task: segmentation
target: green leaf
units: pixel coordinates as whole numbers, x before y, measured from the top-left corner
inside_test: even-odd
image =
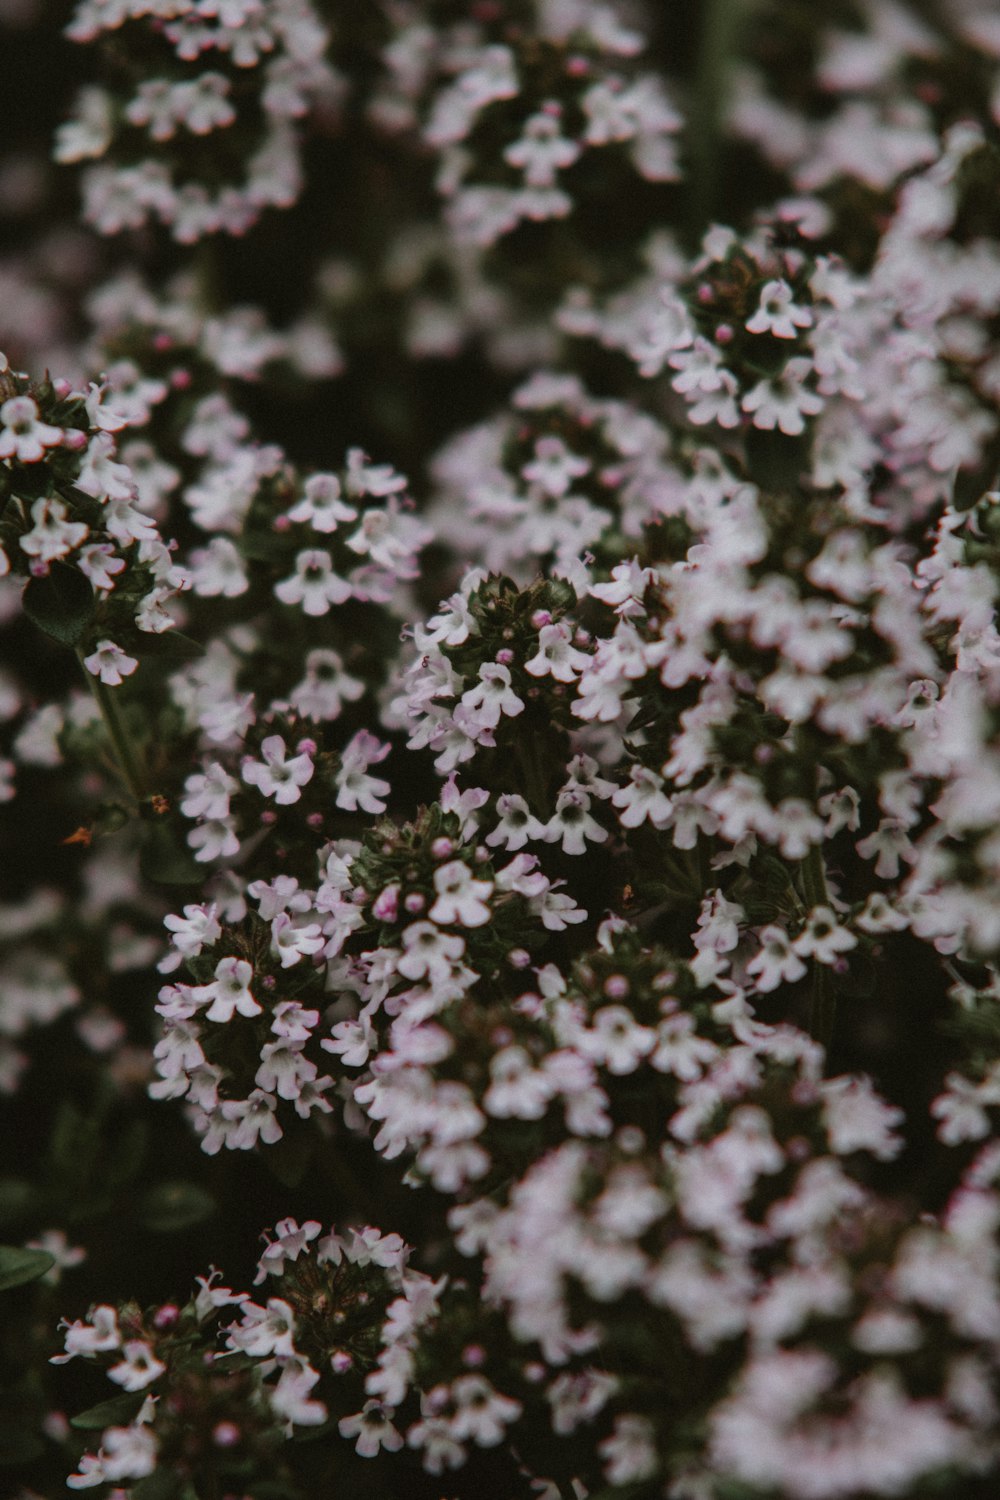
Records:
[[[85,1116],[71,1100],[63,1099],[57,1111],[49,1146],[49,1158],[61,1177],[79,1189],[90,1175],[98,1151],[99,1133],[96,1121]]]
[[[745,445],[750,478],[764,489],[777,492],[793,491],[798,487],[804,470],[808,467],[806,440],[800,437],[790,437],[780,432],[752,428],[746,434]]]
[[[25,588],[22,601],[25,613],[41,630],[61,644],[71,647],[78,645],[85,635],[95,612],[95,595],[91,584],[79,570],[56,560],[47,576],[31,579]]]
[[[128,1425],[133,1419],[141,1408],[145,1399],[145,1393],[133,1393],[122,1394],[104,1401],[78,1414],[70,1419],[70,1425],[73,1429],[86,1431],[100,1430],[113,1425]]]
[[[142,650],[143,656],[159,656],[175,659],[193,659],[205,654],[205,646],[176,628],[172,628],[159,633],[146,632],[143,637]]]
[[[112,1190],[117,1190],[133,1180],[141,1169],[148,1142],[148,1124],[143,1120],[135,1120],[125,1130],[112,1151],[102,1174],[105,1185]]]
[[[133,1500],[175,1500],[181,1493],[185,1483],[179,1475],[160,1469],[142,1480],[129,1491]]]
[[[55,1258],[45,1251],[0,1245],[0,1291],[15,1288],[39,1279],[55,1265]]]
[[[287,1188],[294,1188],[302,1182],[312,1157],[313,1142],[311,1134],[304,1130],[300,1132],[290,1127],[279,1141],[269,1146],[263,1156],[263,1160],[280,1183]]]
[[[216,1210],[215,1200],[207,1191],[193,1183],[178,1180],[158,1183],[141,1197],[138,1210],[140,1220],[146,1228],[155,1232],[178,1232],[194,1226],[209,1218]]]
[[[29,1463],[44,1455],[45,1445],[38,1434],[23,1426],[16,1427],[5,1423],[0,1428],[0,1466],[5,1466]]]
[[[140,854],[140,868],[143,878],[157,884],[174,885],[193,885],[201,882],[205,875],[205,867],[197,863],[179,836],[168,824],[156,823],[149,826]]]
[[[35,1195],[35,1190],[31,1183],[23,1179],[14,1177],[0,1178],[0,1227],[5,1229],[24,1220],[30,1212]]]

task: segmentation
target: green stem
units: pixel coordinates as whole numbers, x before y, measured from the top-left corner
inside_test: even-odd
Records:
[[[817,906],[827,905],[829,900],[825,877],[825,870],[821,850],[818,845],[813,845],[800,864],[802,880],[802,892],[808,911]]]
[[[832,1038],[836,1016],[836,997],[833,985],[833,977],[827,967],[814,961],[807,1017],[807,1031],[827,1052]]]
[[[716,215],[718,205],[724,117],[727,98],[729,65],[736,48],[741,20],[742,0],[703,0],[701,33],[693,92],[689,109],[689,138],[692,235],[697,240]]]
[[[814,960],[807,1017],[807,1030],[828,1051],[832,1036],[836,1017],[836,997],[832,974],[829,967]],[[821,849],[815,844],[800,864],[803,897],[808,911],[828,904],[829,898]]]
[[[83,671],[101,714],[102,720],[113,747],[118,764],[124,779],[137,802],[142,801],[146,793],[144,772],[123,720],[114,694],[106,684],[83,667]],[[83,651],[78,651],[79,658],[83,666]]]
[[[515,756],[524,779],[524,788],[529,806],[537,816],[544,818],[547,808],[546,783],[535,750],[535,740],[530,736],[524,736],[517,739],[515,743]]]

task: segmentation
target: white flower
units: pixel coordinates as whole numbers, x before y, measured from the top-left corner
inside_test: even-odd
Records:
[[[341,1418],[338,1424],[338,1430],[342,1438],[358,1438],[354,1449],[360,1456],[373,1457],[383,1448],[390,1452],[398,1451],[403,1445],[403,1437],[392,1424],[393,1409],[384,1405],[381,1401],[373,1399],[366,1402],[361,1412]]]
[[[306,675],[290,695],[291,704],[301,715],[318,720],[331,721],[339,717],[344,702],[355,702],[364,695],[365,683],[345,672],[341,656],[330,648],[316,648],[308,653],[305,663]]]
[[[806,966],[794,950],[787,934],[781,927],[772,924],[763,928],[759,934],[760,950],[749,962],[746,967],[747,975],[756,979],[756,989],[760,992],[770,992],[783,983],[794,983],[807,972]]]
[[[571,165],[578,159],[582,149],[578,143],[562,135],[560,125],[561,107],[556,101],[547,101],[540,111],[526,121],[521,139],[504,149],[504,158],[510,165],[524,169],[525,182],[532,187],[549,187],[553,185],[558,171]]]
[[[841,1077],[825,1080],[821,1085],[823,1118],[832,1151],[840,1155],[846,1155],[859,1150],[869,1151],[880,1160],[891,1160],[902,1148],[903,1142],[894,1130],[905,1118],[902,1110],[886,1102],[876,1094],[871,1081],[865,1077]]]
[[[89,1322],[75,1322],[65,1325],[65,1354],[51,1357],[51,1363],[64,1363],[78,1355],[90,1356],[94,1354],[119,1349],[121,1341],[115,1309],[108,1305],[99,1305],[92,1308],[88,1314]]]
[[[817,415],[824,407],[824,399],[806,387],[805,381],[811,370],[810,361],[804,357],[797,357],[788,361],[780,375],[762,380],[743,396],[741,404],[743,410],[753,415],[754,427],[765,430],[774,430],[777,426],[785,435],[794,436],[801,434],[805,429],[804,417]]]
[[[495,730],[502,716],[511,717],[519,715],[524,709],[524,701],[512,690],[510,669],[505,665],[493,662],[481,665],[478,672],[479,683],[462,694],[461,702],[477,729]]]
[[[180,810],[186,817],[195,818],[226,819],[230,811],[230,796],[238,790],[238,784],[217,761],[207,765],[204,772],[191,775],[185,781],[185,796],[180,803]]]
[[[245,1100],[224,1100],[220,1110],[225,1122],[225,1143],[230,1149],[251,1150],[257,1144],[258,1138],[266,1144],[273,1144],[283,1136],[283,1130],[275,1115],[277,1102],[274,1096],[258,1088]]]
[[[296,573],[274,585],[274,593],[281,602],[290,605],[300,604],[307,615],[318,617],[328,613],[331,605],[343,603],[352,596],[351,586],[333,570],[332,558],[327,551],[316,549],[308,549],[299,552],[296,558]]]
[[[538,650],[534,656],[525,662],[525,670],[532,676],[540,677],[549,674],[557,681],[567,683],[575,681],[579,674],[587,670],[591,663],[590,655],[575,648],[572,643],[573,633],[566,621],[543,625],[539,633]]]
[[[305,1426],[315,1426],[327,1421],[327,1409],[322,1402],[309,1399],[309,1393],[321,1377],[308,1363],[298,1359],[288,1361],[283,1367],[277,1385],[268,1391],[270,1403],[276,1414],[290,1424]]]
[[[630,769],[628,785],[617,789],[611,797],[612,805],[620,810],[619,820],[624,828],[636,828],[648,819],[654,828],[664,828],[669,822],[674,805],[665,792],[663,779],[654,771],[636,762]]]
[[[811,910],[805,927],[792,944],[793,951],[801,957],[814,957],[819,963],[830,964],[834,963],[838,955],[854,948],[858,941],[850,931],[839,924],[835,914],[829,906],[821,905]]]
[[[485,904],[493,890],[493,881],[476,880],[468,866],[460,860],[453,860],[437,868],[434,874],[434,882],[437,898],[428,915],[432,921],[442,924],[456,923],[468,927],[478,927],[488,923],[491,915],[489,906]]]
[[[128,1340],[122,1346],[123,1360],[107,1371],[108,1378],[120,1385],[128,1392],[134,1392],[145,1388],[166,1371],[167,1366],[155,1356],[150,1345],[143,1340]]]
[[[318,1221],[309,1220],[300,1225],[294,1218],[288,1217],[279,1221],[275,1226],[273,1240],[265,1233],[268,1243],[259,1260],[257,1273],[254,1278],[254,1284],[259,1284],[269,1275],[278,1276],[282,1274],[286,1260],[296,1261],[299,1257],[320,1234],[322,1226]]]
[[[794,339],[800,330],[811,326],[813,319],[809,308],[795,304],[792,288],[782,279],[768,281],[762,288],[758,310],[746,323],[747,331],[757,334],[768,333],[777,338]]]
[[[20,537],[20,547],[25,554],[43,564],[62,558],[86,540],[90,530],[86,524],[69,520],[67,508],[61,501],[43,497],[33,502],[31,508],[32,528]]]
[[[503,793],[497,798],[496,811],[500,820],[497,826],[484,840],[489,847],[501,845],[512,853],[521,850],[530,840],[546,838],[544,826],[532,815],[525,799],[517,793]]]
[[[347,811],[361,810],[371,814],[384,812],[387,804],[384,799],[391,791],[391,784],[383,778],[369,776],[368,765],[381,763],[390,752],[390,744],[381,742],[367,730],[360,730],[344,748],[336,778],[337,791],[336,805]]]
[[[243,560],[233,542],[225,537],[216,536],[211,539],[207,548],[194,551],[189,558],[191,573],[191,588],[200,597],[216,597],[237,598],[248,590],[249,584]]]
[[[450,1393],[456,1409],[451,1419],[451,1433],[458,1441],[471,1440],[481,1447],[494,1446],[502,1441],[506,1426],[517,1420],[523,1409],[521,1403],[496,1391],[484,1376],[470,1373],[459,1377],[451,1384]]]
[[[233,817],[209,819],[190,830],[187,836],[187,843],[195,851],[194,857],[197,862],[209,862],[221,858],[230,858],[240,851],[240,842],[235,830]]]
[[[278,958],[283,968],[291,967],[304,957],[316,954],[326,945],[319,924],[314,923],[298,925],[287,911],[282,911],[274,917],[271,928],[272,934],[271,953]]]
[[[42,459],[46,448],[56,446],[62,442],[63,430],[39,420],[40,414],[36,403],[30,396],[14,396],[0,405],[0,458],[14,458],[21,463],[32,463]]]
[[[647,1417],[633,1414],[621,1414],[616,1417],[612,1435],[602,1441],[599,1446],[599,1451],[605,1460],[604,1474],[610,1486],[625,1486],[649,1479],[657,1472],[658,1460],[653,1440],[653,1426]]]
[[[310,781],[314,773],[314,765],[310,754],[304,752],[292,758],[286,758],[285,742],[281,736],[275,735],[264,739],[261,745],[264,761],[249,760],[242,766],[242,777],[248,784],[255,785],[263,796],[273,796],[278,805],[290,805],[300,800],[302,787]]]
[[[575,855],[584,854],[587,841],[604,842],[608,837],[607,831],[600,826],[589,812],[591,798],[582,788],[570,786],[560,792],[557,798],[555,811],[544,828],[543,836],[546,842],[560,842],[564,853]]]
[[[198,1005],[211,1003],[205,1019],[216,1022],[229,1022],[235,1013],[248,1017],[261,1014],[262,1008],[255,1000],[249,987],[253,974],[253,967],[248,961],[231,956],[220,960],[216,967],[213,981],[209,984],[193,988],[192,995]]]
[[[334,532],[340,523],[357,519],[358,511],[341,499],[341,487],[336,475],[328,473],[315,473],[306,481],[304,497],[287,513],[288,519],[294,522],[308,522],[314,530],[326,534]]]
[[[397,972],[413,981],[424,979],[439,981],[449,975],[453,965],[461,959],[465,949],[465,941],[459,935],[443,933],[432,921],[421,921],[407,926],[402,935],[404,952],[396,961]]]
[[[100,1454],[105,1478],[111,1481],[126,1479],[140,1479],[152,1474],[156,1467],[157,1439],[150,1429],[139,1420],[127,1427],[111,1427],[104,1430]]]
[[[99,678],[104,685],[119,686],[125,677],[134,673],[139,664],[138,660],[128,655],[122,648],[112,641],[106,639],[98,642],[95,651],[84,659],[84,665],[91,674]]]
[[[658,1037],[654,1030],[637,1022],[631,1012],[621,1005],[607,1005],[598,1010],[593,1017],[591,1028],[579,1035],[576,1042],[582,1054],[620,1077],[635,1071],[641,1060],[649,1055],[657,1045]]]
[[[288,1301],[278,1298],[270,1298],[265,1309],[247,1298],[241,1305],[242,1321],[229,1327],[226,1342],[229,1349],[240,1350],[256,1358],[276,1357],[289,1358],[294,1356],[295,1315]]]

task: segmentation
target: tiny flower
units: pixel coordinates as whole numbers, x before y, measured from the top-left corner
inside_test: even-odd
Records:
[[[336,775],[337,792],[336,805],[347,811],[361,810],[371,814],[384,812],[387,804],[384,799],[391,791],[391,784],[383,778],[369,776],[368,765],[381,763],[388,755],[392,746],[380,741],[367,730],[360,730],[342,751],[341,765]]]
[[[61,501],[43,497],[33,502],[31,508],[32,528],[20,537],[20,546],[23,552],[47,569],[48,563],[64,557],[86,540],[89,530],[86,523],[69,521],[67,508]]]
[[[348,522],[357,518],[357,509],[341,501],[341,486],[336,476],[328,473],[316,473],[306,481],[304,497],[287,514],[290,521],[309,523],[315,531],[327,534],[334,532],[341,522]]]
[[[497,827],[485,837],[485,843],[491,847],[502,846],[512,853],[522,849],[530,840],[546,838],[545,826],[531,814],[528,804],[522,796],[516,793],[505,793],[498,796],[496,810],[499,820]]]
[[[167,1367],[163,1362],[156,1358],[150,1345],[143,1340],[130,1340],[123,1343],[122,1350],[125,1359],[107,1370],[108,1378],[120,1385],[128,1392],[134,1392],[143,1389],[165,1372]]]
[[[113,547],[110,543],[94,543],[82,548],[76,559],[81,572],[86,576],[94,588],[109,591],[114,588],[114,580],[126,567],[126,561],[115,554]]]
[[[286,910],[277,914],[272,922],[272,954],[280,959],[281,967],[286,968],[298,963],[303,957],[316,954],[324,947],[326,941],[317,923],[298,925]]]
[[[261,1014],[262,1008],[255,1000],[249,987],[253,974],[253,967],[248,961],[231,956],[221,959],[216,967],[213,981],[209,984],[195,987],[191,994],[198,1004],[211,1003],[205,1019],[216,1022],[229,1022],[235,1013],[248,1017]]]
[[[112,641],[106,639],[98,642],[95,651],[84,659],[84,665],[91,674],[99,678],[102,683],[109,686],[119,686],[125,677],[134,673],[139,664],[138,660],[128,655],[122,648]]]
[[[468,927],[484,926],[490,919],[490,909],[486,903],[493,890],[493,881],[476,880],[468,866],[461,861],[455,859],[438,868],[433,876],[437,899],[428,914],[432,921],[442,924],[456,923]]]
[[[829,906],[822,905],[814,908],[810,913],[805,928],[793,942],[792,949],[801,957],[814,957],[819,963],[832,964],[839,954],[853,949],[858,941],[850,931],[839,924],[834,912]]]
[[[333,570],[332,558],[327,551],[316,549],[308,549],[297,553],[295,573],[274,585],[274,593],[281,602],[290,605],[299,604],[307,615],[318,617],[327,614],[331,605],[343,603],[351,597],[351,586]]]
[[[261,745],[263,761],[248,760],[242,767],[242,777],[249,785],[255,785],[263,796],[273,797],[278,805],[291,805],[301,798],[301,787],[310,781],[314,773],[314,766],[311,756],[305,753],[287,759],[285,743],[281,736],[275,735],[264,739]]]
[[[784,930],[776,925],[769,925],[762,929],[759,935],[761,949],[747,964],[746,973],[756,979],[756,989],[761,992],[773,991],[780,983],[794,983],[807,972],[806,966],[793,948],[790,940]]]
[[[793,290],[784,279],[770,280],[761,289],[759,309],[746,323],[747,331],[757,334],[768,333],[777,338],[794,339],[799,330],[811,326],[813,319],[809,309],[795,303]]]
[[[525,663],[525,670],[532,676],[541,677],[549,673],[556,681],[567,683],[572,682],[591,664],[591,657],[572,646],[573,632],[565,621],[543,625],[539,633],[538,652]]]
[[[14,396],[0,405],[0,458],[14,458],[21,463],[33,463],[42,459],[46,448],[57,446],[63,441],[63,430],[39,421],[40,413],[37,404],[30,396]]]
[[[811,369],[810,361],[803,357],[790,359],[780,375],[760,381],[745,394],[741,404],[744,411],[752,414],[754,426],[760,429],[772,431],[777,427],[786,435],[797,436],[805,430],[805,416],[816,416],[824,407],[824,400],[804,384]]]
[[[389,1452],[398,1451],[403,1445],[403,1437],[392,1424],[393,1408],[384,1406],[379,1400],[373,1399],[366,1402],[361,1412],[340,1419],[338,1425],[339,1434],[346,1439],[356,1437],[355,1452],[364,1457],[374,1457],[382,1447]]]
[[[587,841],[604,842],[608,837],[607,831],[600,826],[589,812],[591,797],[579,787],[569,787],[560,792],[553,815],[545,826],[543,837],[548,842],[560,842],[564,853],[575,855],[584,854]]]

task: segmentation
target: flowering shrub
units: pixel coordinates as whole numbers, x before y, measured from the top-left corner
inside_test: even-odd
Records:
[[[21,1500],[90,1489],[115,1500],[307,1500],[315,1494],[544,1500],[987,1500],[1000,1480],[1000,634],[1000,213],[1000,33],[991,6],[965,0],[712,3],[262,0],[0,0],[14,100],[48,60],[51,95],[12,115],[0,156],[0,208],[12,230],[0,267],[0,1102],[8,1147],[0,1174],[0,1457]]]

